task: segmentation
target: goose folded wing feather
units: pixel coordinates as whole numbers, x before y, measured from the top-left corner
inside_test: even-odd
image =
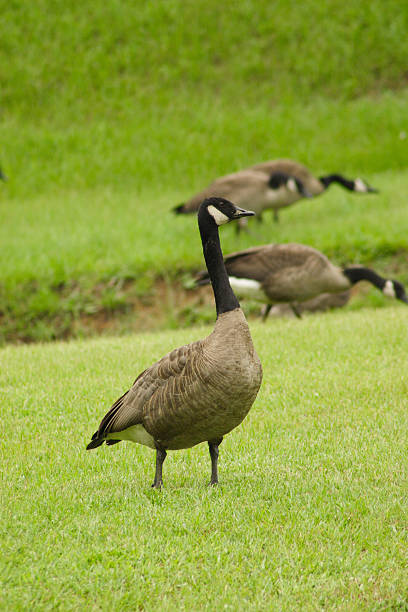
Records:
[[[181,401],[185,406],[189,396],[193,399],[199,385],[202,381],[202,353],[199,349],[202,341],[199,341],[173,350],[140,374],[133,385],[112,407],[101,424],[100,431],[106,434],[121,431],[138,424],[143,424],[149,433],[154,434],[160,421],[166,421],[166,432],[170,435],[171,425],[171,420],[169,416]],[[169,397],[171,405],[168,409]]]

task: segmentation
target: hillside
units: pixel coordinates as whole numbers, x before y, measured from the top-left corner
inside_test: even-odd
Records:
[[[8,4],[2,13],[7,25],[0,42],[2,97],[0,162],[10,181],[0,185],[2,264],[0,275],[0,320],[8,338],[20,337],[20,330],[39,329],[31,338],[47,338],[62,334],[49,323],[53,316],[73,318],[102,311],[129,309],[127,298],[115,290],[117,279],[135,283],[138,296],[153,286],[158,276],[169,279],[201,265],[201,254],[192,219],[174,219],[168,210],[220,174],[277,156],[292,156],[311,166],[316,173],[338,171],[367,178],[382,190],[378,198],[357,200],[335,188],[322,198],[284,213],[280,228],[267,223],[256,234],[237,240],[227,229],[224,246],[230,250],[262,242],[291,240],[308,241],[341,261],[374,261],[400,253],[406,246],[407,225],[404,209],[408,184],[403,172],[408,163],[407,76],[406,72],[408,8],[394,2],[365,1],[347,8],[339,2],[252,2],[232,3],[202,2],[108,3],[41,0],[35,3]]]

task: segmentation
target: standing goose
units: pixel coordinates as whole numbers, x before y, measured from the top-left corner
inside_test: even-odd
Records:
[[[177,206],[172,210],[177,214],[188,214],[196,212],[204,198],[215,196],[230,199],[240,206],[253,208],[255,212],[260,214],[264,210],[270,208],[279,209],[289,198],[291,203],[303,197],[314,197],[308,191],[301,179],[284,172],[269,174],[253,169],[247,169],[218,178],[202,191],[183,204]],[[239,222],[238,228],[245,227],[246,219]]]
[[[360,178],[352,179],[348,179],[340,174],[333,174],[322,176],[317,178],[302,164],[296,161],[288,159],[278,159],[264,162],[252,166],[251,169],[256,171],[263,172],[272,180],[274,176],[280,177],[282,175],[294,177],[302,183],[306,192],[312,197],[320,195],[333,183],[337,183],[348,190],[353,192],[362,193],[378,193],[378,190],[374,189],[370,185]],[[305,196],[301,193],[291,192],[287,190],[277,206],[273,206],[275,222],[278,220],[278,209],[290,205]]]
[[[105,441],[109,445],[125,440],[140,443],[156,450],[156,469],[153,487],[160,488],[162,484],[162,466],[168,450],[187,448],[208,440],[211,462],[211,485],[218,483],[218,448],[224,436],[242,422],[254,402],[262,380],[262,367],[253,345],[247,322],[228,280],[219,240],[218,226],[255,213],[239,208],[223,198],[209,198],[201,204],[198,215],[198,222],[208,274],[213,287],[217,316],[214,330],[208,337],[172,351],[139,375],[130,390],[117,400],[102,420],[87,449],[97,448]]]
[[[280,303],[289,303],[296,315],[300,316],[296,307],[299,302],[303,302],[323,293],[339,293],[351,288],[357,282],[365,280],[377,287],[385,295],[408,303],[408,298],[402,284],[395,280],[384,279],[371,269],[360,266],[341,268],[331,263],[326,256],[314,248],[302,244],[291,243],[287,244],[273,244],[254,247],[229,255],[224,259],[231,286],[240,297],[252,299],[267,304],[263,319],[267,317],[273,304]],[[208,274],[204,272],[197,277],[197,285],[208,284]]]

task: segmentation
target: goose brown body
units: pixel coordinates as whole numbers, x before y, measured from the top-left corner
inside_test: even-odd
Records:
[[[239,308],[219,315],[213,331],[207,338],[179,348],[172,351],[139,375],[131,389],[115,403],[102,421],[97,433],[98,437],[113,440],[127,439],[127,429],[141,424],[157,445],[167,451],[191,447],[204,441],[220,439],[243,421],[255,399],[262,379],[262,368],[254,347],[243,311]]]
[[[324,292],[331,293],[343,292],[352,286],[339,267],[332,264],[324,254],[309,246],[295,243],[273,244],[250,248],[230,255],[225,258],[225,262],[228,274],[232,277],[253,279],[258,281],[268,300],[274,303],[285,302],[304,301]]]
[[[263,172],[259,172],[252,169],[248,169],[220,177],[212,182],[209,186],[191,198],[185,203],[182,206],[181,212],[186,214],[193,213],[197,211],[203,199],[214,196],[221,197],[233,200],[239,206],[246,207],[250,207],[256,212],[261,212],[264,208],[273,207],[275,201],[279,202],[283,195],[287,191],[284,186],[277,190],[271,189],[268,183],[269,177]]]

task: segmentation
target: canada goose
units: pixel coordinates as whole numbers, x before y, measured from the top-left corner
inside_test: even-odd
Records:
[[[287,244],[273,244],[254,247],[229,255],[224,259],[231,286],[240,297],[253,299],[267,304],[263,319],[267,317],[273,304],[278,303],[289,303],[296,315],[300,316],[296,305],[322,293],[339,293],[345,291],[361,280],[365,280],[371,283],[386,295],[408,303],[408,298],[402,284],[395,280],[384,279],[371,269],[360,266],[341,268],[331,263],[326,256],[314,248],[302,244],[291,243]],[[200,285],[209,283],[206,271],[198,275],[196,282]]]
[[[216,196],[231,199],[240,206],[251,206],[257,214],[268,208],[280,208],[283,202],[289,198],[292,202],[304,197],[314,197],[306,189],[301,179],[282,172],[276,172],[269,176],[265,172],[252,169],[247,169],[218,178],[205,189],[193,197],[185,203],[178,206],[173,209],[176,214],[187,214],[196,212],[203,199],[207,197]],[[246,219],[239,222],[238,227],[244,227]]]
[[[173,211],[177,214],[188,214],[196,211],[204,197],[217,196],[229,198],[241,206],[251,206],[257,214],[260,221],[263,210],[274,209],[274,220],[278,221],[278,209],[288,206],[305,197],[312,198],[324,192],[332,182],[336,182],[351,191],[363,193],[374,193],[378,191],[359,178],[350,181],[339,174],[333,174],[317,178],[313,176],[305,166],[295,161],[287,159],[278,159],[257,164],[249,168],[216,179],[205,189],[186,202],[175,207]],[[245,225],[246,219],[239,223],[240,228]],[[261,173],[266,176],[260,177],[253,172]]]
[[[125,439],[156,449],[156,469],[153,487],[160,488],[162,484],[162,465],[166,456],[166,451],[191,447],[204,441],[208,441],[211,460],[211,486],[218,482],[218,448],[224,436],[242,422],[254,402],[262,380],[262,367],[253,345],[247,322],[228,280],[219,240],[218,226],[254,213],[236,206],[223,198],[208,198],[201,204],[198,215],[198,222],[208,274],[212,284],[215,299],[217,318],[213,332],[206,338],[173,350],[138,376],[130,390],[117,400],[102,420],[87,449],[97,448],[105,441],[109,446]]]
[[[283,174],[293,177],[301,181],[304,186],[305,191],[312,197],[318,196],[322,193],[333,183],[337,183],[350,191],[361,193],[378,193],[378,190],[372,187],[360,178],[352,179],[348,179],[337,173],[323,176],[317,178],[302,164],[296,161],[289,159],[278,159],[259,163],[251,167],[252,170],[263,172],[272,180],[275,175],[279,176]],[[278,209],[290,205],[305,196],[301,193],[291,192],[287,191],[278,206],[274,206],[274,218],[278,221]]]

